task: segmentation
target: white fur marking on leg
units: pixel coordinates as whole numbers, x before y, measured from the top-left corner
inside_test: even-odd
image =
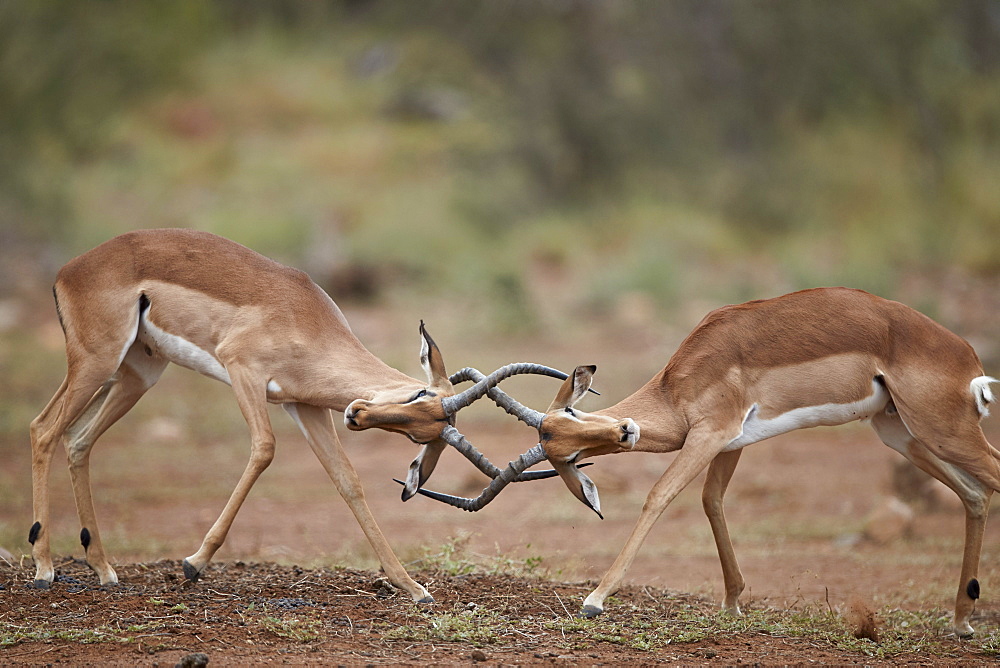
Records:
[[[829,403],[820,405],[799,407],[770,418],[760,418],[759,407],[756,403],[749,408],[743,420],[740,434],[727,444],[723,451],[732,451],[777,435],[799,429],[824,425],[831,426],[861,420],[868,420],[888,404],[890,397],[883,384],[873,379],[871,384],[873,393],[865,398],[855,402],[844,404]]]
[[[174,363],[230,385],[233,383],[226,369],[212,353],[181,337],[167,332],[161,329],[150,320],[150,310],[148,309],[142,314],[138,336],[139,341],[151,347],[155,354]]]

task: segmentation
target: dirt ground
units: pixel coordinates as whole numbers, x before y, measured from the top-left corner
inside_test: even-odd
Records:
[[[552,622],[570,618],[568,606],[585,594],[587,586],[482,574],[446,575],[436,571],[417,574],[436,589],[437,603],[419,609],[369,571],[314,569],[239,562],[215,565],[202,583],[188,584],[179,576],[180,562],[168,560],[122,567],[123,584],[110,590],[88,585],[89,571],[78,559],[62,562],[58,581],[46,592],[25,587],[32,574],[27,569],[4,568],[6,618],[16,618],[23,625],[50,628],[54,637],[42,641],[30,640],[5,648],[0,656],[5,665],[199,665],[199,654],[212,665],[302,664],[345,665],[555,664],[568,665],[745,664],[749,665],[802,664],[932,665],[936,663],[987,664],[989,659],[958,642],[945,658],[910,653],[879,661],[858,653],[831,650],[807,638],[779,637],[760,631],[734,635],[729,633],[670,645],[654,653],[622,644],[613,636],[598,642],[575,639],[573,624]],[[694,596],[632,585],[619,592],[615,608],[607,612],[602,625],[634,625],[694,609],[703,613],[711,604]],[[423,617],[450,610],[438,619],[459,625],[468,620],[467,640],[453,641],[422,637],[415,629]],[[80,628],[82,619],[96,630],[87,638],[57,638],[60,629]],[[488,633],[477,634],[476,629],[492,623]],[[497,617],[517,623],[495,625]]]
[[[621,548],[648,491],[672,457],[636,454],[600,458],[588,471],[601,490],[604,521],[571,497],[558,479],[513,486],[481,513],[470,515],[418,496],[403,505],[391,477],[401,477],[417,448],[394,434],[341,434],[365,485],[370,506],[401,559],[438,601],[425,612],[380,584],[375,561],[357,525],[299,435],[281,426],[277,459],[252,492],[224,546],[199,584],[185,586],[177,559],[194,552],[242,470],[247,450],[237,440],[199,440],[142,417],[121,435],[108,434],[94,456],[96,498],[106,540],[123,582],[120,587],[102,590],[83,563],[68,477],[57,464],[53,476],[54,533],[61,577],[49,591],[28,589],[32,571],[27,544],[6,546],[15,556],[12,565],[0,564],[0,625],[51,629],[54,633],[0,649],[3,664],[84,664],[173,665],[190,652],[207,653],[213,665],[268,662],[333,664],[466,663],[718,663],[722,664],[879,663],[871,657],[803,639],[754,633],[735,634],[648,651],[610,640],[575,644],[564,627]],[[741,600],[751,609],[842,611],[853,598],[880,610],[901,608],[948,617],[957,582],[963,531],[961,508],[946,495],[917,510],[908,535],[883,545],[863,538],[867,518],[892,490],[892,464],[899,459],[864,427],[802,431],[751,447],[745,454],[727,496],[727,514],[748,587]],[[721,574],[696,481],[662,516],[600,624],[640,624],[645,614],[668,619],[685,605],[710,612],[722,595]],[[389,633],[423,615],[487,609],[509,618],[538,620],[532,632],[516,629],[496,642],[395,639]],[[485,413],[461,426],[494,462],[502,464],[531,445],[526,429]],[[984,592],[973,624],[983,633],[1000,625],[997,595],[1000,526],[987,529],[981,574]],[[454,493],[475,493],[486,481],[454,453],[444,457],[428,487]],[[956,640],[950,656],[898,656],[885,663],[992,662],[979,647]],[[82,625],[98,629],[138,627],[133,642],[88,642],[57,631]],[[30,488],[26,485],[2,519],[30,524]],[[456,576],[440,568],[443,559],[476,559],[487,568]],[[27,481],[26,457],[4,463],[5,480]],[[136,454],[132,431],[160,443]],[[498,562],[531,577],[489,573]],[[288,614],[297,615],[294,629],[279,626]],[[141,629],[158,619],[147,639]]]

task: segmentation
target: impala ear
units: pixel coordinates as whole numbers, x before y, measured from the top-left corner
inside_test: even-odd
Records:
[[[591,479],[579,470],[578,466],[572,464],[558,463],[550,461],[553,467],[559,474],[570,491],[583,503],[592,510],[602,519],[598,489]]]
[[[558,410],[572,406],[582,398],[590,388],[593,376],[597,369],[595,365],[577,366],[574,373],[564,381],[547,412]]]
[[[442,355],[438,347],[426,330],[423,320],[421,320],[419,328],[421,339],[420,362],[426,374],[429,386],[446,387],[451,388],[452,386],[445,368]]]

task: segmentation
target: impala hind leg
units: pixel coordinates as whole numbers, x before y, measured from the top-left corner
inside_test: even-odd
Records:
[[[418,603],[432,603],[433,599],[427,590],[408,575],[389,545],[377,524],[366,502],[364,492],[359,478],[342,447],[334,427],[332,416],[329,410],[305,404],[286,404],[282,405],[300,427],[312,449],[356,518],[377,556],[386,575],[393,584],[406,592]]]
[[[73,490],[81,526],[81,542],[86,553],[88,563],[98,576],[102,585],[115,584],[119,581],[116,574],[108,562],[101,539],[92,496],[90,477],[90,456],[93,445],[100,436],[131,409],[139,399],[159,378],[167,364],[166,360],[146,354],[144,346],[133,344],[117,374],[100,391],[84,412],[67,431],[65,443]]]
[[[125,291],[103,294],[100,298],[94,297],[105,285],[85,285],[86,297],[70,289],[58,278],[54,290],[57,308],[66,338],[67,373],[62,385],[39,416],[30,425],[32,449],[32,490],[34,522],[29,533],[33,559],[36,565],[35,586],[43,588],[54,580],[54,571],[50,550],[50,527],[49,473],[55,446],[67,438],[67,432],[89,409],[95,416],[107,398],[125,356],[134,343],[138,327],[140,298]],[[109,577],[106,571],[101,577]]]
[[[232,365],[227,367],[238,405],[249,427],[251,439],[251,454],[247,465],[221,514],[206,535],[198,551],[184,560],[183,565],[184,576],[189,580],[196,581],[205,567],[224,542],[238,512],[257,479],[273,460],[275,441],[267,411],[266,394],[266,381],[243,367]]]
[[[732,451],[720,453],[709,466],[702,496],[703,507],[710,523],[722,567],[725,589],[725,596],[722,606],[724,610],[735,615],[742,615],[739,605],[739,597],[746,586],[734,550],[724,514],[723,499],[729,483],[738,463],[742,449]]]
[[[109,388],[103,387],[115,371],[114,367],[102,366],[94,357],[80,360],[71,360],[66,378],[42,413],[32,421],[30,428],[32,451],[32,492],[34,521],[29,533],[29,541],[32,545],[32,556],[36,566],[34,587],[47,588],[55,576],[50,547],[51,526],[50,521],[49,474],[55,446],[65,438],[68,430],[84,413],[93,402],[103,401]]]
[[[914,464],[952,489],[959,497],[965,509],[965,539],[960,579],[956,598],[954,618],[954,631],[960,637],[970,637],[975,632],[969,622],[980,593],[978,574],[984,532],[988,514],[990,500],[993,490],[962,468],[942,460],[927,446],[913,437],[898,414],[890,405],[890,409],[877,414],[872,421],[872,425],[882,441],[887,445],[902,454]],[[977,424],[976,428],[982,441],[978,446],[990,448]]]
[[[691,429],[679,453],[648,494],[637,523],[618,556],[597,587],[584,601],[582,616],[593,617],[602,613],[605,598],[618,590],[627,571],[651,528],[667,506],[722,450],[739,432],[739,425],[728,434],[706,429]]]

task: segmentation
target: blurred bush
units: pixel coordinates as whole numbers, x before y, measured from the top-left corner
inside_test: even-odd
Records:
[[[425,1],[367,0],[76,3],[14,0],[0,4],[0,227],[3,241],[61,241],[71,253],[132,226],[192,225],[226,234],[290,261],[312,263],[314,271],[350,285],[359,271],[381,286],[415,281],[426,292],[488,292],[519,314],[527,307],[543,260],[572,275],[591,305],[606,303],[622,291],[641,291],[667,307],[695,291],[725,300],[819,283],[845,282],[893,294],[909,272],[961,271],[994,277],[1000,265],[1000,0],[830,0],[741,3],[718,0],[623,2],[585,0]]]
[[[0,4],[0,138],[0,242],[9,242],[18,238],[37,239],[60,234],[72,223],[72,204],[64,186],[75,165],[90,158],[102,145],[108,126],[124,109],[151,92],[177,82],[185,66],[205,45],[212,14],[202,2],[145,3],[122,0],[94,3],[47,0],[10,0]]]
[[[569,364],[573,341],[597,335],[600,345],[647,377],[649,360],[660,358],[711,307],[815,285],[848,284],[907,301],[972,339],[983,356],[1000,362],[995,333],[1000,321],[1000,0],[771,0],[767,2],[564,0],[177,0],[171,2],[6,0],[0,3],[0,312],[0,364],[20,398],[0,410],[0,434],[20,434],[50,392],[61,365],[59,334],[45,288],[62,262],[117,233],[141,227],[192,226],[222,234],[309,271],[338,301],[388,305],[376,317],[359,308],[350,315],[362,338],[401,369],[412,363],[412,342],[398,333],[427,316],[452,359],[494,357],[497,364],[522,356],[515,334],[531,334],[533,347]]]

